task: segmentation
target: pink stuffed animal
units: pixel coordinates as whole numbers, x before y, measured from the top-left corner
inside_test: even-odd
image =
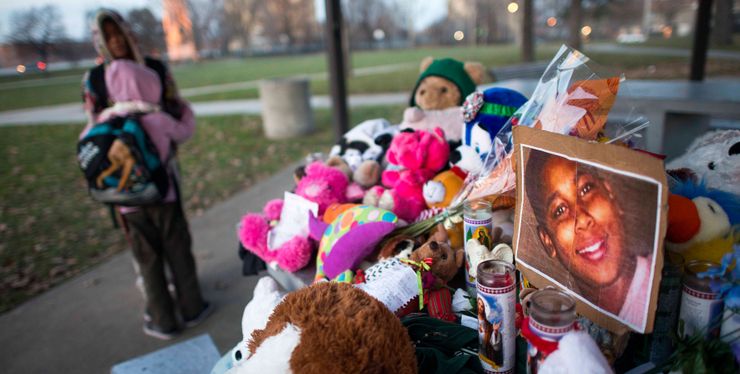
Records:
[[[283,203],[283,199],[276,199],[267,203],[263,210],[263,214],[249,213],[242,218],[238,236],[243,246],[248,250],[254,253],[264,261],[268,263],[277,263],[283,270],[294,272],[306,266],[313,256],[315,245],[307,236],[295,236],[277,248],[269,249],[268,244],[268,233],[279,221]],[[338,169],[324,165],[322,162],[313,162],[305,167],[304,174],[298,182],[295,190],[296,194],[316,203],[319,205],[319,215],[323,215],[329,205],[336,203],[347,203],[347,195],[352,192],[348,179],[344,173]],[[309,233],[307,226],[305,232]]]
[[[382,173],[382,184],[390,190],[375,188],[369,190],[365,197],[364,202],[393,212],[400,218],[411,223],[426,207],[423,192],[423,184],[432,178],[447,164],[449,156],[449,148],[442,129],[436,127],[432,132],[421,130],[413,131],[405,130],[394,137],[386,156],[389,163],[400,166],[402,170],[387,170]]]
[[[297,236],[291,239],[278,248],[270,250],[267,244],[268,233],[280,218],[283,203],[283,199],[275,199],[268,202],[263,209],[263,214],[249,213],[242,218],[237,234],[242,245],[248,250],[255,254],[267,263],[277,263],[283,270],[294,272],[306,266],[312,258],[315,245],[308,237]]]
[[[298,183],[296,188],[295,193],[307,199],[315,202],[319,204],[319,216],[323,215],[327,207],[334,203],[344,203],[348,201],[347,197],[348,193],[349,182],[348,178],[343,172],[336,168],[328,166],[317,160],[305,167],[305,174]]]

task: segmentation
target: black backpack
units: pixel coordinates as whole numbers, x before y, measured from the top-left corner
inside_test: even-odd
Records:
[[[139,116],[133,115],[124,117],[114,117],[107,121],[96,124],[77,144],[77,156],[79,165],[88,183],[89,193],[94,200],[109,204],[128,206],[136,206],[162,202],[169,188],[169,179],[166,166],[160,159],[156,148],[149,138],[139,119]],[[113,166],[107,154],[113,146],[128,151],[133,159],[129,172],[123,165]]]

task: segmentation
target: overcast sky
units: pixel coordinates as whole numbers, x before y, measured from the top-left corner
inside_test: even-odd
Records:
[[[90,0],[0,0],[0,40],[6,40],[11,31],[12,17],[15,12],[29,9],[34,6],[42,6],[48,4],[57,4],[62,12],[63,22],[68,36],[77,39],[89,37],[89,27],[85,23],[85,15],[88,10],[95,9],[101,6],[118,10],[125,13],[132,8],[149,7],[157,16],[161,16],[161,0],[106,0],[102,1]],[[447,0],[419,0],[425,2],[415,24],[416,28],[424,27],[446,14]],[[323,20],[324,0],[316,0],[317,19]],[[377,0],[358,0],[362,1],[379,1]]]

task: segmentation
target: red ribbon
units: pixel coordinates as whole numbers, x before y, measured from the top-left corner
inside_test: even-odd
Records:
[[[522,336],[540,352],[541,352],[546,356],[558,349],[558,342],[554,342],[549,340],[544,339],[531,330],[529,325],[529,321],[530,317],[525,317],[522,321],[521,328],[521,332]]]

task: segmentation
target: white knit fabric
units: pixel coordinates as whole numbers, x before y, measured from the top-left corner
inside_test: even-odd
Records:
[[[403,307],[416,297],[419,292],[417,284],[417,276],[414,270],[409,266],[394,258],[374,265],[365,272],[367,282],[356,286],[366,292],[387,306],[390,311],[395,312]]]

